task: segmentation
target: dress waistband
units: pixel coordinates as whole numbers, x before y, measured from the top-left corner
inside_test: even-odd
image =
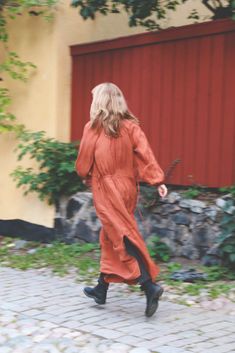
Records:
[[[107,174],[101,175],[103,174],[97,174],[99,173],[95,172],[91,174],[93,175],[92,176],[99,179],[102,178],[118,177],[118,176],[122,177],[126,177],[133,178],[135,177],[134,174],[129,174],[120,172],[116,172],[112,174]]]

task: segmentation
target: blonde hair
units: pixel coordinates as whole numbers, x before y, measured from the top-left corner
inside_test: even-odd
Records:
[[[114,137],[118,137],[120,132],[120,126],[122,120],[127,119],[131,120],[138,124],[139,122],[137,118],[129,111],[126,101],[122,92],[115,84],[111,83],[102,83],[93,88],[92,92],[93,96],[93,100],[91,106],[90,111],[91,127],[98,129],[103,128],[106,134]]]

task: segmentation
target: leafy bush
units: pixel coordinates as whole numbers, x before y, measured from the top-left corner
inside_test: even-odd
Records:
[[[37,162],[37,166],[35,168],[29,167],[30,168],[17,167],[11,175],[17,183],[17,187],[25,186],[24,194],[28,194],[30,192],[36,192],[41,200],[47,200],[49,204],[53,204],[57,205],[61,196],[69,196],[77,192],[85,189],[85,187],[75,170],[75,162],[77,155],[77,143],[64,143],[52,138],[47,138],[44,131],[30,133],[26,131],[19,136],[20,142],[17,148],[19,161],[26,155]]]
[[[196,186],[192,187],[191,187],[183,193],[183,196],[186,198],[192,199],[198,196],[201,192]]]
[[[233,197],[235,197],[235,185],[233,185],[231,186],[223,187],[219,188],[219,191],[223,193],[225,192],[228,193],[232,194]]]
[[[232,200],[228,200],[223,208],[224,212],[220,225],[222,231],[220,237],[218,238],[219,244],[219,248],[221,252],[222,260],[224,264],[225,265],[233,269],[235,269],[235,210],[234,201]]]
[[[222,280],[233,280],[235,279],[235,275],[233,271],[232,271],[226,267],[220,266],[210,266],[212,267],[203,266],[202,269],[207,275],[207,281],[210,282]]]
[[[147,245],[150,255],[150,256],[159,261],[161,261],[165,262],[169,261],[171,254],[170,247],[169,249],[168,245],[161,241],[160,237],[153,235],[154,236],[150,236],[147,241]]]

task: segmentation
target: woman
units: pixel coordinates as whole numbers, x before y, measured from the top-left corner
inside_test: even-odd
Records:
[[[157,162],[150,147],[145,135],[141,129],[137,118],[132,115],[128,108],[124,97],[120,89],[112,83],[103,83],[92,89],[93,99],[90,111],[90,120],[85,126],[76,163],[76,171],[92,188],[93,197],[97,215],[101,222],[102,226],[100,233],[101,256],[100,263],[100,275],[97,286],[93,288],[88,287],[84,288],[85,295],[92,298],[99,304],[105,304],[108,287],[110,282],[124,282],[128,284],[134,284],[139,283],[146,295],[147,303],[145,313],[148,317],[152,316],[157,309],[159,299],[163,292],[162,288],[154,283],[159,269],[150,257],[144,241],[138,229],[134,216],[138,192],[137,185],[140,180],[156,186],[161,197],[166,197],[167,189],[163,182],[164,174]]]

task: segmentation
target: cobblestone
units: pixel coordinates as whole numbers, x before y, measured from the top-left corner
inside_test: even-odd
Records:
[[[141,353],[148,353],[152,352],[163,353],[235,353],[234,329],[235,317],[229,315],[224,309],[212,310],[181,305],[164,300],[160,302],[158,312],[151,318],[144,317],[145,299],[142,293],[128,293],[124,284],[111,284],[106,306],[99,306],[84,296],[82,291],[84,284],[75,282],[72,278],[60,278],[56,276],[43,274],[36,270],[22,271],[8,268],[0,267],[0,353]]]

